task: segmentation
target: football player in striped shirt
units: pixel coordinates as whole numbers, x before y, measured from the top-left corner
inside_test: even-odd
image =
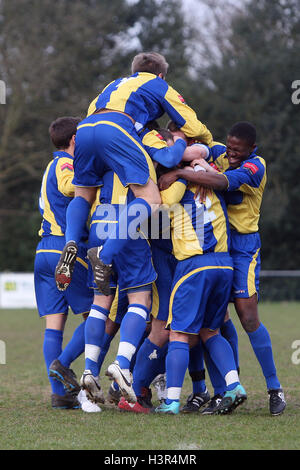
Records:
[[[131,188],[135,197],[120,217],[119,224],[128,226],[131,221],[130,212],[134,211],[134,205],[144,206],[144,218],[148,218],[161,202],[152,161],[142,144],[139,134],[148,122],[157,119],[166,113],[188,137],[197,137],[208,145],[212,140],[211,132],[198,119],[195,113],[184,101],[181,95],[165,81],[168,65],[164,57],[156,52],[138,54],[132,61],[132,76],[117,79],[108,84],[100,94],[94,99],[89,108],[88,115],[80,124],[77,131],[74,166],[75,170],[74,183],[77,187],[74,200],[67,211],[70,214],[66,239],[67,244],[56,271],[57,288],[66,289],[71,281],[72,273],[72,266],[69,262],[68,252],[76,251],[78,235],[89,214],[90,206],[95,200],[96,190],[99,185],[106,169],[110,169],[117,174],[122,184]],[[109,291],[109,281],[112,259],[126,244],[126,238],[120,241],[109,237],[103,246],[91,248],[90,256],[99,274],[96,281],[104,294]]]
[[[172,238],[174,254],[178,261],[175,270],[169,307],[169,317],[167,323],[170,327],[170,335],[168,351],[166,359],[167,389],[167,398],[155,411],[159,413],[178,414],[180,407],[180,394],[189,360],[189,349],[200,337],[226,383],[224,396],[217,409],[218,413],[229,413],[247,398],[245,390],[240,383],[231,346],[219,332],[223,322],[231,292],[233,275],[233,266],[229,251],[229,230],[226,205],[222,194],[213,190],[202,204],[196,194],[197,186],[188,184],[186,180],[180,179],[161,193],[163,202],[170,206],[172,227]]]
[[[177,170],[164,177],[165,181],[160,183],[165,188],[177,178],[185,177],[190,181],[225,192],[225,196],[231,230],[231,242],[230,253],[234,262],[233,301],[242,325],[248,336],[265,378],[268,392],[270,413],[274,416],[279,415],[284,411],[286,404],[282,388],[278,378],[274,361],[271,340],[268,331],[259,318],[258,311],[259,289],[260,254],[261,243],[258,228],[261,204],[266,182],[266,163],[264,159],[257,155],[256,130],[252,124],[247,122],[238,122],[229,131],[226,145],[220,145],[213,155],[214,162],[218,159],[227,170],[223,173],[219,172],[211,173],[188,173],[183,170]]]
[[[119,349],[114,363],[109,366],[107,374],[117,382],[123,395],[131,402],[135,401],[136,397],[131,386],[132,380],[130,370],[131,362],[137,348],[144,334],[151,304],[152,284],[157,277],[151,259],[151,251],[147,241],[133,233],[125,249],[121,250],[118,256],[113,259],[114,275],[110,280],[109,291],[106,296],[99,290],[96,282],[97,272],[92,268],[89,285],[94,289],[94,300],[85,328],[85,370],[81,379],[81,385],[87,392],[89,398],[95,402],[103,402],[104,398],[99,381],[100,363],[103,358],[103,353],[108,346],[111,339],[106,335],[106,323],[118,283],[119,293],[128,296],[129,305],[121,324]],[[120,211],[124,210],[134,197],[129,188],[124,186],[116,173],[109,169],[103,174],[102,185],[97,194],[97,204],[93,211],[91,219],[89,239],[89,247],[102,246],[108,234],[114,231],[117,240],[121,240],[123,236],[127,237],[126,225],[122,227],[115,223]],[[184,139],[178,139],[170,149],[157,131],[145,131],[141,139],[151,158],[156,161],[163,161],[167,167],[175,165],[181,160],[186,145]]]
[[[52,142],[57,149],[53,154],[53,158],[49,163],[44,174],[40,193],[39,206],[42,217],[41,227],[39,233],[41,240],[38,245],[36,251],[34,271],[35,293],[39,315],[45,318],[46,324],[44,335],[43,352],[52,391],[51,399],[52,407],[57,408],[80,408],[76,396],[79,391],[78,384],[73,373],[69,368],[70,364],[84,351],[84,322],[80,323],[67,346],[62,351],[63,334],[69,308],[77,315],[87,316],[93,299],[92,293],[87,286],[88,265],[86,260],[88,231],[86,226],[78,244],[78,254],[74,268],[73,284],[68,291],[62,292],[57,289],[54,277],[55,268],[65,245],[66,215],[67,208],[74,196],[74,187],[72,183],[74,175],[73,163],[76,128],[81,118],[63,117],[55,120],[50,126],[49,131]],[[62,370],[69,379],[68,392],[56,378],[60,377]],[[52,376],[51,367],[55,369]]]

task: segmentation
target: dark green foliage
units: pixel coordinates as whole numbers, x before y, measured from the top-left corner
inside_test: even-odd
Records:
[[[48,126],[54,118],[64,115],[85,115],[89,103],[110,80],[130,73],[130,63],[134,54],[143,50],[153,50],[163,53],[170,65],[168,82],[183,95],[187,101],[197,112],[199,119],[207,124],[216,139],[224,142],[227,131],[235,121],[250,120],[257,126],[259,153],[267,160],[268,182],[263,202],[261,224],[263,269],[300,269],[300,193],[298,186],[300,163],[299,131],[300,127],[300,106],[292,103],[292,82],[300,79],[300,17],[298,0],[251,0],[235,9],[222,4],[217,33],[218,60],[213,59],[199,66],[199,57],[194,55],[194,44],[204,44],[205,21],[198,25],[193,20],[192,10],[187,17],[182,12],[180,3],[174,0],[141,0],[128,4],[122,0],[59,0],[55,1],[1,0],[0,5],[0,79],[5,81],[7,86],[7,104],[0,107],[0,242],[5,249],[0,252],[0,271],[6,269],[31,270],[39,221],[37,203],[41,177],[52,150],[48,135]],[[17,264],[5,246],[8,240],[19,245]],[[219,2],[206,0],[212,10]]]
[[[5,81],[7,88],[7,104],[0,107],[0,270],[32,271],[38,229],[40,224],[37,204],[42,175],[53,150],[48,134],[49,124],[59,116],[71,115],[84,117],[90,102],[114,78],[129,75],[132,57],[142,50],[155,50],[164,52],[172,64],[171,78],[183,77],[187,62],[183,53],[174,62],[176,48],[184,47],[183,42],[188,30],[183,33],[184,24],[180,12],[180,6],[173,1],[142,1],[137,5],[131,5],[122,0],[71,0],[44,1],[14,0],[1,0],[0,5],[0,79]],[[13,242],[11,250],[6,248],[9,241]],[[16,258],[16,244],[19,250]]]
[[[300,24],[299,1],[291,0],[251,0],[242,12],[232,14],[231,28],[226,42],[222,44],[220,64],[212,64],[206,72],[209,82],[207,89],[199,88],[198,109],[205,117],[209,127],[213,132],[216,140],[224,141],[228,130],[234,122],[244,120],[252,121],[257,127],[259,154],[266,159],[267,165],[268,181],[263,202],[260,229],[262,240],[262,251],[263,269],[300,269],[300,195],[298,177],[300,170],[300,151],[299,140],[300,118],[300,106],[292,103],[292,82],[300,77],[300,63],[298,59],[300,54]]]

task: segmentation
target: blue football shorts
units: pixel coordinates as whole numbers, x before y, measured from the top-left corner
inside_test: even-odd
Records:
[[[67,314],[70,306],[74,314],[80,314],[89,312],[93,299],[93,291],[89,289],[87,284],[88,266],[86,256],[86,246],[80,244],[71,283],[65,292],[58,291],[55,280],[55,269],[65,244],[65,238],[63,237],[50,235],[42,238],[37,247],[34,266],[34,276],[35,292],[38,310],[40,317],[52,314]]]
[[[116,323],[121,324],[122,320],[124,317],[128,309],[128,298],[127,296],[126,291],[119,292],[118,286],[115,291],[115,296],[111,307],[110,310],[109,316],[110,320]]]
[[[136,131],[133,123],[130,118],[123,114],[116,112],[108,112],[110,113],[94,114],[84,119],[79,125],[77,130],[74,160],[74,175],[73,184],[77,186],[92,187],[102,185],[102,175],[109,169],[113,170],[118,176],[124,187],[132,184],[145,185],[148,181],[150,176],[156,183],[156,175],[152,160],[146,151]]]
[[[167,321],[169,314],[169,303],[172,287],[173,279],[176,267],[178,261],[172,253],[172,240],[154,240],[156,241],[151,241],[152,257],[155,270],[157,274],[157,278],[154,284],[153,289],[152,316],[157,319],[163,321]]]
[[[171,330],[184,333],[197,335],[201,328],[208,328],[214,330],[219,329],[224,320],[229,300],[232,287],[233,273],[233,267],[232,260],[229,254],[225,253],[208,253],[210,254],[199,255],[180,261],[178,261],[175,272],[170,300],[168,324]]]
[[[116,288],[118,286],[120,293],[124,291],[128,293],[133,292],[136,290],[152,290],[152,284],[156,279],[157,275],[152,262],[152,256],[150,246],[147,240],[143,238],[136,239],[129,239],[125,247],[117,256],[113,261],[113,269],[114,275],[112,276],[110,285],[112,289]],[[99,239],[97,233],[97,227],[98,223],[91,223],[89,238],[89,248],[103,245],[103,240]],[[97,287],[94,281],[92,269],[89,264],[88,284],[95,290],[97,294]]]
[[[249,234],[241,234],[233,230],[231,231],[230,254],[233,260],[234,270],[233,286],[231,298],[232,300],[236,298],[248,298],[252,296],[256,293],[259,297],[259,277],[261,262],[260,253],[261,243],[259,233],[257,232]]]

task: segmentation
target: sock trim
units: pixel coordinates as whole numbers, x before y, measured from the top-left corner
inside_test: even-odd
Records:
[[[101,351],[101,348],[98,346],[91,344],[86,344],[85,347],[85,358],[88,359],[92,360],[93,362],[97,362]]]
[[[89,315],[90,317],[105,321],[106,321],[107,317],[107,315],[106,315],[100,311],[93,308],[90,311]]]
[[[228,386],[234,383],[239,382],[239,378],[238,374],[236,370],[230,370],[225,376],[225,381],[227,386]]]
[[[117,356],[122,356],[129,360],[129,362],[132,358],[132,357],[136,350],[136,346],[135,346],[131,343],[123,341],[119,343],[119,346]]]
[[[182,387],[170,387],[168,388],[167,389],[167,398],[171,400],[179,400],[181,393]]]

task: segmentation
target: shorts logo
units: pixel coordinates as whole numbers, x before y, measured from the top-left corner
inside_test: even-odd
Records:
[[[153,351],[148,357],[150,360],[155,359],[159,358],[158,357],[157,355],[157,351],[155,348]]]
[[[183,103],[185,104],[185,102],[184,98],[180,95],[178,95],[179,100]]]
[[[245,162],[244,168],[248,169],[249,170],[251,174],[256,174],[259,169],[255,164],[248,162],[246,164]]]
[[[238,290],[233,292],[236,294],[243,294],[247,291],[243,290]]]

